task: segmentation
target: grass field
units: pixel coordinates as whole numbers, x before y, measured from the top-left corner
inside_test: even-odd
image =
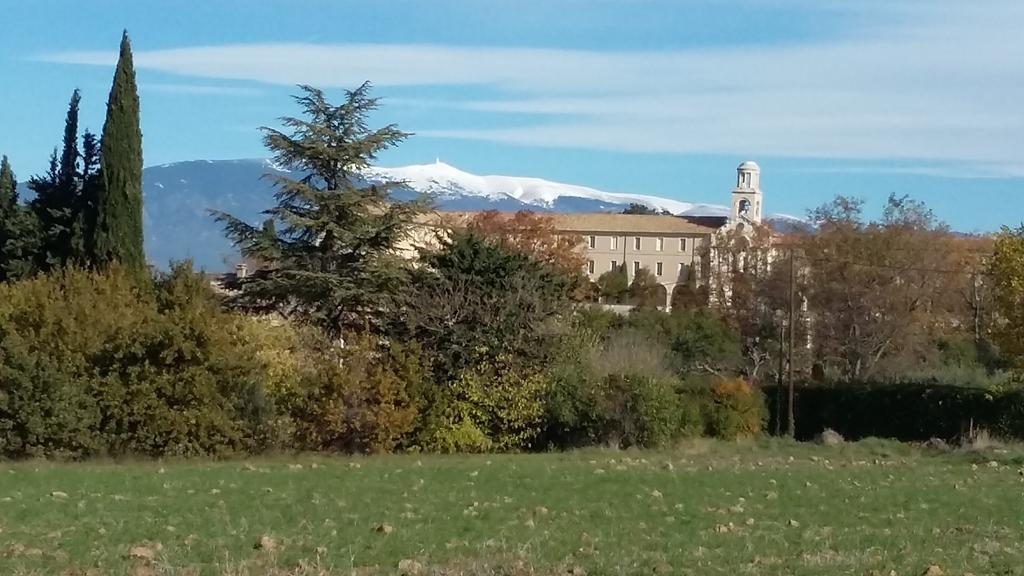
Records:
[[[302,457],[230,462],[52,464],[33,462],[0,465],[0,574],[572,574],[921,574],[934,564],[945,574],[1024,574],[1024,462],[1019,452],[931,453],[903,445],[873,441],[829,447],[767,442],[745,445],[697,441],[666,452],[585,451],[566,454],[344,458]]]

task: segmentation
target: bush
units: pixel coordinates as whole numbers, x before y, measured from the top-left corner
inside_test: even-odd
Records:
[[[544,398],[550,383],[543,373],[525,372],[504,366],[499,361],[498,365],[483,365],[465,371],[456,379],[430,391],[426,395],[429,406],[423,431],[420,436],[419,446],[428,451],[451,452],[473,452],[517,450],[529,448],[540,432],[544,414]]]
[[[193,273],[190,264],[181,264],[151,285],[117,269],[102,273],[68,270],[0,287],[0,453],[13,457],[43,456],[82,457],[99,454],[200,455],[259,450],[265,445],[274,408],[262,391],[263,375],[261,363],[252,361],[257,352],[245,335],[245,319],[222,312],[205,279]]]
[[[295,445],[302,449],[337,451],[351,453],[374,453],[390,451],[407,440],[414,427],[418,413],[417,390],[429,377],[417,346],[383,345],[371,336],[354,336],[343,350],[321,341],[318,350],[306,353],[309,363],[299,377],[295,388],[282,394],[282,403],[287,407],[295,432]]]
[[[712,385],[706,418],[708,434],[714,437],[729,439],[750,438],[761,434],[767,419],[767,411],[764,396],[760,390],[741,378],[721,379]]]
[[[640,375],[610,374],[600,380],[592,392],[592,400],[595,438],[605,444],[614,447],[654,447],[662,445],[679,436],[685,425],[684,418],[680,408],[680,400],[671,381]]]

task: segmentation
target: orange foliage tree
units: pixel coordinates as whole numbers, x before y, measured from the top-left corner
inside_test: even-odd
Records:
[[[514,249],[528,254],[540,261],[554,266],[569,275],[577,275],[581,273],[586,260],[582,250],[583,241],[581,235],[561,233],[556,227],[552,217],[524,210],[512,214],[489,210],[474,215],[469,221],[467,227],[488,239],[494,240]]]

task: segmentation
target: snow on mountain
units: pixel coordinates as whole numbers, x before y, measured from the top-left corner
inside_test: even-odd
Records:
[[[370,168],[363,176],[371,182],[399,181],[417,192],[435,195],[441,200],[462,196],[474,196],[486,198],[493,201],[513,200],[529,205],[553,210],[560,200],[575,198],[593,200],[607,204],[626,205],[630,203],[637,203],[676,214],[693,209],[696,204],[646,195],[618,193],[611,193],[583,186],[554,182],[538,178],[491,175],[481,176],[466,172],[448,164],[438,161],[434,163],[391,168]]]
[[[148,167],[143,174],[145,241],[149,259],[163,267],[171,260],[191,258],[200,266],[212,270],[223,269],[225,261],[233,259],[236,251],[224,236],[223,228],[210,215],[209,210],[223,210],[255,224],[267,217],[262,211],[274,205],[274,180],[262,176],[270,174],[295,178],[301,176],[267,159],[247,160],[187,161]],[[502,176],[477,176],[441,162],[431,164],[368,169],[361,179],[372,182],[403,181],[404,185],[392,191],[393,198],[412,199],[425,192],[434,195],[437,209],[470,211],[492,209],[503,211],[530,210],[549,212],[619,212],[632,202],[690,217],[728,217],[729,209],[721,205],[692,203],[644,195],[606,192],[588,187],[554,182],[537,178]],[[773,215],[767,219],[774,228],[777,222],[785,231],[806,224],[802,219]],[[723,200],[729,199],[726,188],[722,193]]]

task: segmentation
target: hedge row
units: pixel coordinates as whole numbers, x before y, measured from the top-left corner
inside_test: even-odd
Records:
[[[889,438],[904,441],[925,441],[936,438],[953,441],[963,437],[971,428],[984,429],[998,437],[1024,440],[1024,389],[995,390],[923,383],[879,384],[860,383],[828,386],[819,385],[799,386],[795,393],[796,436],[801,440],[810,440],[828,427],[853,440],[869,437]],[[783,394],[780,409],[775,386],[764,388],[770,411],[770,429],[774,429],[774,424],[781,416],[784,430],[786,398]]]

